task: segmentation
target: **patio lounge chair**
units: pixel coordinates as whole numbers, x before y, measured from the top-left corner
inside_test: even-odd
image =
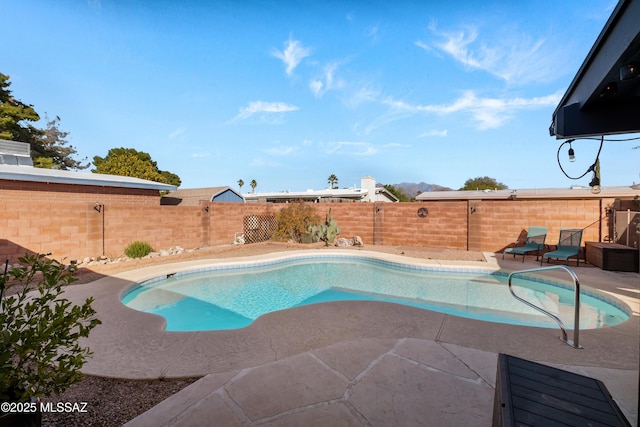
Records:
[[[543,254],[541,261],[541,266],[544,259],[546,258],[549,263],[550,258],[559,259],[565,259],[568,266],[568,259],[575,256],[577,260],[577,266],[579,266],[579,256],[583,229],[561,229],[557,250]]]
[[[524,262],[525,255],[530,252],[536,252],[536,262],[540,255],[540,250],[544,248],[547,231],[547,227],[533,226],[529,228],[524,246],[516,246],[519,242],[514,242],[512,247],[507,248],[503,252],[503,260],[505,253],[510,253],[514,255],[522,255],[522,262]]]

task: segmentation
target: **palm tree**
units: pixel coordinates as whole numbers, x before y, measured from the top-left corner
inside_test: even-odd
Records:
[[[252,189],[252,193],[256,192],[255,191],[255,189],[257,185],[257,182],[254,178],[252,181],[251,179],[250,185]]]
[[[328,183],[330,184],[330,188],[332,189],[336,189],[338,184],[338,179],[336,175],[335,174],[331,174],[328,179]]]
[[[239,186],[239,190],[241,193],[242,186],[244,185],[244,181],[241,179],[237,181],[237,183]]]

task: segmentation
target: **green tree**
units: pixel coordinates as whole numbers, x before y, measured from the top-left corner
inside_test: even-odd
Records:
[[[69,133],[59,129],[60,116],[57,116],[51,121],[45,113],[46,124],[46,128],[41,135],[37,137],[38,144],[32,146],[32,154],[34,166],[44,168],[51,168],[56,167],[60,169],[67,170],[71,169],[78,170],[85,169],[91,166],[89,162],[83,164],[82,161],[88,160],[85,158],[80,161],[74,159],[73,157],[77,152],[74,146],[70,145],[67,140]]]
[[[237,183],[238,183],[239,189],[240,193],[243,185],[244,185],[244,181],[241,179],[239,179]]]
[[[60,117],[56,116],[52,121],[46,117],[46,129],[42,130],[35,127],[32,123],[39,121],[40,117],[32,105],[26,104],[14,98],[10,89],[9,76],[0,73],[0,139],[12,140],[31,144],[31,156],[36,167],[50,168],[57,167],[61,169],[86,169],[90,163],[82,163],[86,158],[79,161],[72,158],[78,151],[66,141],[69,133],[59,129]]]
[[[509,189],[505,184],[499,182],[495,179],[487,176],[481,177],[471,178],[466,181],[464,185],[460,190],[480,190]]]
[[[328,183],[330,184],[330,188],[333,189],[339,188],[338,187],[338,179],[336,175],[335,174],[331,174],[328,178]]]
[[[384,188],[396,197],[401,202],[407,202],[411,201],[410,197],[401,189],[396,187],[392,185],[384,185]]]
[[[28,105],[14,98],[9,87],[11,84],[9,81],[10,76],[0,73],[0,139],[17,141],[34,144],[36,143],[38,137],[44,132],[36,128],[31,124],[40,120],[40,117],[32,105]]]
[[[159,170],[156,163],[148,153],[129,148],[115,148],[109,150],[107,156],[103,158],[98,156],[93,157],[93,163],[95,167],[91,172],[96,173],[125,176],[133,177],[179,186],[181,182],[180,178],[175,174],[168,172]]]
[[[252,181],[251,179],[250,185],[252,189],[252,192],[255,192],[255,188],[257,187],[257,182],[254,178]]]
[[[178,175],[175,174],[167,171],[160,171],[160,174],[162,178],[161,182],[179,187],[181,184],[181,180]]]

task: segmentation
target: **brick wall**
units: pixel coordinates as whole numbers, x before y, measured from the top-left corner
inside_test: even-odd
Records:
[[[105,255],[115,257],[122,255],[126,246],[136,240],[145,240],[155,248],[162,249],[177,245],[185,247],[200,247],[202,242],[199,208],[160,206],[158,192],[152,190],[11,181],[0,181],[0,258],[14,260],[26,252],[51,253],[54,258],[81,259],[85,257]]]
[[[564,228],[584,228],[582,241],[601,241],[600,236],[606,234],[601,232],[599,219],[605,216],[599,200],[490,200],[478,202],[474,215],[480,217],[481,228],[480,235],[480,249],[487,251],[499,251],[515,240],[522,230],[527,230],[529,226],[544,226],[548,227],[546,243],[552,245],[557,244],[560,230]],[[606,219],[603,219],[603,226],[606,227]]]
[[[0,181],[0,259],[9,258],[13,261],[26,251],[52,254],[56,258],[81,259],[87,256],[121,257],[126,246],[136,240],[144,240],[157,250],[178,246],[193,248],[233,243],[235,236],[243,233],[243,219],[249,215],[274,215],[285,204],[233,203],[216,203],[202,202],[200,206],[160,206],[157,192],[146,190],[6,181]],[[522,231],[533,225],[549,227],[547,243],[556,245],[561,228],[584,228],[583,241],[601,241],[609,234],[605,209],[614,204],[614,200],[477,200],[471,201],[431,201],[418,203],[322,203],[313,205],[322,219],[330,211],[341,228],[341,237],[361,236],[365,244],[417,246],[466,250],[499,251],[515,240]],[[427,208],[428,214],[422,217],[418,215],[418,208]]]

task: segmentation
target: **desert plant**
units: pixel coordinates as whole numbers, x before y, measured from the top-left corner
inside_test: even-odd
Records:
[[[334,241],[336,236],[341,232],[340,228],[337,223],[333,218],[331,214],[331,208],[327,215],[324,223],[309,226],[308,230],[312,237],[313,241],[317,242],[321,241],[325,242],[326,247],[327,246]]]
[[[320,218],[317,214],[313,205],[302,202],[296,202],[290,204],[274,215],[277,222],[277,228],[274,234],[274,238],[284,240],[291,240],[301,244],[308,231],[309,226],[320,223]]]
[[[91,353],[89,348],[80,346],[79,339],[88,337],[90,331],[101,322],[95,316],[96,312],[91,306],[94,298],[89,298],[81,305],[76,305],[61,296],[65,292],[63,288],[76,280],[64,265],[54,260],[45,259],[45,255],[26,255],[19,260],[23,266],[7,270],[5,263],[4,273],[0,278],[0,401],[23,401],[31,397],[48,396],[61,393],[70,385],[80,380],[81,376],[80,370]],[[3,298],[4,290],[18,286],[18,291]]]
[[[128,245],[125,249],[125,255],[130,258],[141,258],[146,256],[153,251],[152,247],[146,242],[140,241],[136,241]]]

